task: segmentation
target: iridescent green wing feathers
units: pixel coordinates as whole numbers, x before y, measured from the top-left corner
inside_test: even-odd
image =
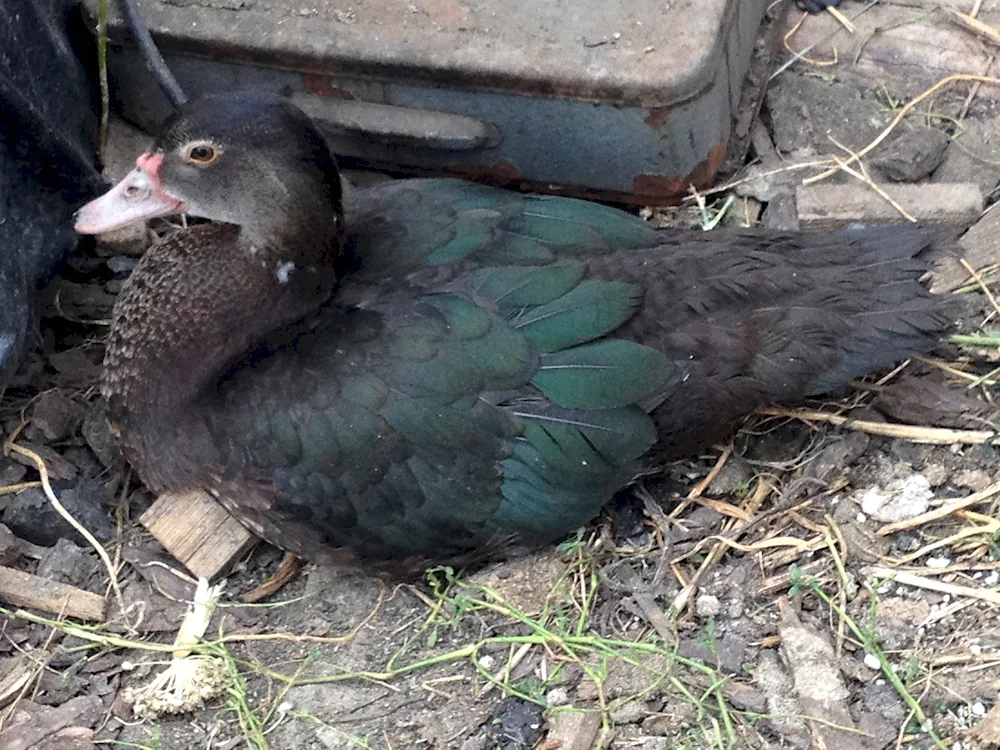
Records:
[[[640,403],[654,401],[668,379],[668,360],[658,351],[629,341],[605,338],[634,314],[642,299],[641,289],[629,283],[587,280],[583,261],[591,254],[622,247],[653,245],[655,235],[643,222],[616,211],[571,200],[531,198],[448,181],[420,181],[381,190],[371,219],[357,217],[354,241],[364,252],[363,281],[388,284],[391,293],[379,295],[361,311],[346,316],[339,335],[324,334],[296,371],[323,373],[303,386],[303,408],[266,418],[240,445],[304,514],[336,543],[354,546],[373,556],[410,554],[450,547],[455,555],[499,537],[548,541],[585,522],[640,469],[640,460],[656,441],[656,427]],[[235,388],[262,413],[268,413],[266,393],[249,394]],[[451,264],[463,270],[457,277],[433,269]],[[283,445],[278,467],[273,443]],[[428,219],[413,222],[414,212]]]

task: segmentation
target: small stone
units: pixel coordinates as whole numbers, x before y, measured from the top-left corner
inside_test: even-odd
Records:
[[[80,404],[59,390],[50,390],[39,394],[32,406],[30,426],[37,429],[47,441],[59,441],[71,435],[77,428],[82,421],[83,409]]]
[[[630,700],[614,708],[609,712],[609,716],[615,725],[632,724],[641,722],[648,712],[639,700]]]
[[[878,657],[871,653],[866,653],[864,657],[864,662],[865,666],[874,671],[877,671],[881,669],[881,663]]]
[[[735,495],[746,491],[750,485],[753,473],[748,463],[740,457],[730,456],[708,488],[709,494],[713,497],[725,495]]]
[[[804,468],[803,475],[827,484],[839,474],[843,473],[846,467],[850,466],[866,449],[871,439],[861,431],[848,433],[824,446]]]
[[[919,540],[915,535],[905,532],[901,532],[895,535],[894,545],[897,550],[902,553],[908,553],[918,549],[920,545]]]
[[[896,741],[897,727],[880,714],[869,712],[863,712],[858,719],[857,727],[859,731],[872,738],[871,743],[868,747],[887,748]]]
[[[86,545],[85,540],[55,510],[41,488],[28,488],[9,498],[1,520],[15,535],[27,541],[44,546],[53,546],[61,538],[65,537]],[[107,512],[103,506],[104,498],[104,486],[94,481],[79,482],[76,487],[68,488],[56,486],[55,491],[61,503],[80,524],[100,540],[107,540],[113,536]]]
[[[550,746],[564,750],[573,750],[591,748],[596,740],[601,728],[601,719],[600,714],[574,711],[557,712],[550,718],[546,741]],[[512,747],[511,743],[505,743],[500,747]]]
[[[866,95],[862,88],[852,82],[837,80],[830,81],[809,76],[784,75],[779,77],[767,91],[766,105],[772,114],[774,144],[780,153],[829,153],[832,138],[841,143],[852,145],[868,143],[878,135],[891,119],[884,106],[876,97]]]
[[[82,446],[67,447],[63,451],[63,456],[75,466],[78,468],[79,475],[85,479],[91,479],[104,474],[104,467],[89,448]]]
[[[974,492],[979,492],[989,487],[992,483],[992,478],[990,474],[981,469],[974,469],[960,472],[951,479],[956,486],[969,489]]]
[[[721,604],[719,598],[708,594],[704,594],[697,597],[695,604],[695,611],[698,616],[707,619],[717,617],[721,611]]]
[[[950,559],[946,557],[928,557],[925,562],[926,567],[933,569],[939,569],[948,567],[951,563]]]
[[[546,696],[546,702],[548,706],[553,707],[563,706],[569,704],[570,701],[567,689],[563,687],[558,687],[549,691]]]
[[[8,458],[4,458],[0,455],[0,486],[5,486],[21,482],[27,474],[27,467]]]
[[[78,384],[89,388],[100,376],[103,370],[100,360],[95,356],[89,355],[83,346],[78,346],[63,351],[55,352],[48,352],[46,358],[48,362],[60,375],[60,382]]]
[[[895,523],[911,519],[926,512],[934,495],[927,478],[920,474],[914,474],[908,477],[891,481],[883,490],[876,486],[868,489],[862,497],[861,508],[868,516],[885,523]]]
[[[79,587],[86,583],[99,569],[99,564],[92,552],[77,545],[65,538],[60,538],[52,548],[47,549],[44,555],[39,562],[36,573],[39,577]]]
[[[984,704],[979,701],[975,701],[971,707],[971,711],[974,716],[981,717],[986,715],[987,710]]]
[[[44,671],[39,680],[33,700],[43,705],[58,706],[83,692],[88,687],[89,681],[77,675]]]
[[[762,225],[769,229],[784,231],[799,231],[800,225],[798,218],[798,210],[793,193],[777,193],[774,198],[768,202],[761,219]]]
[[[899,182],[916,182],[927,177],[940,166],[950,143],[950,137],[943,130],[929,127],[918,127],[895,138],[872,162],[888,179]]]
[[[781,195],[793,195],[795,185],[801,180],[794,173],[783,171],[776,171],[771,165],[755,164],[747,167],[745,178],[734,190],[740,197],[747,197],[769,203],[775,200]]]
[[[914,632],[917,626],[931,615],[930,605],[922,599],[915,600],[896,595],[882,595],[875,617],[876,630],[883,647],[888,650],[900,650],[912,646]]]
[[[465,739],[459,749],[460,750],[488,750],[487,746],[488,742],[485,734],[479,733]]]
[[[565,565],[558,553],[552,550],[543,550],[533,554],[504,561],[477,572],[470,577],[470,581],[487,587],[496,593],[504,602],[526,614],[533,615],[542,611],[556,583],[564,573]]]
[[[946,467],[938,463],[929,463],[922,468],[921,473],[928,481],[930,487],[938,487],[947,483],[950,477],[950,472]]]
[[[498,705],[492,718],[486,722],[486,732],[489,742],[504,747],[534,747],[541,733],[543,721],[543,708],[537,704],[512,696],[505,699]]]

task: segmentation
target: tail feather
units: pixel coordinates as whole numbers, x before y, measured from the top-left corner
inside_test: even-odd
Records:
[[[951,325],[953,305],[947,298],[931,294],[920,281],[930,266],[927,255],[954,243],[954,230],[935,227],[905,226],[832,232],[766,233],[759,231],[711,232],[700,235],[666,233],[663,246],[590,261],[591,275],[641,283],[647,291],[640,312],[620,330],[622,334],[667,353],[674,365],[685,368],[690,375],[654,412],[666,452],[680,454],[719,436],[735,419],[766,403],[796,400],[838,388],[849,381],[933,348]]]

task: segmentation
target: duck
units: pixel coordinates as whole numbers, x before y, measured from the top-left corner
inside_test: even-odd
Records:
[[[626,210],[576,199],[525,194],[456,179],[404,178],[346,191],[335,159],[315,125],[286,98],[256,91],[207,95],[180,107],[120,183],[76,212],[76,232],[94,234],[174,213],[203,218],[159,240],[142,257],[116,300],[100,389],[123,454],[153,493],[206,490],[259,537],[300,558],[409,569],[490,559],[555,542],[593,519],[610,498],[641,475],[648,463],[687,457],[727,435],[736,421],[764,404],[805,399],[934,347],[951,322],[949,306],[920,283],[938,233],[918,226],[792,233],[757,229],[698,231],[658,229]]]

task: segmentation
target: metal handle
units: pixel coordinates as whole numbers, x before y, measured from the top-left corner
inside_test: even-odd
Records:
[[[292,101],[323,127],[395,144],[442,151],[469,151],[497,146],[502,140],[502,132],[498,126],[488,121],[452,113],[352,100],[337,99],[307,94],[293,94]]]

